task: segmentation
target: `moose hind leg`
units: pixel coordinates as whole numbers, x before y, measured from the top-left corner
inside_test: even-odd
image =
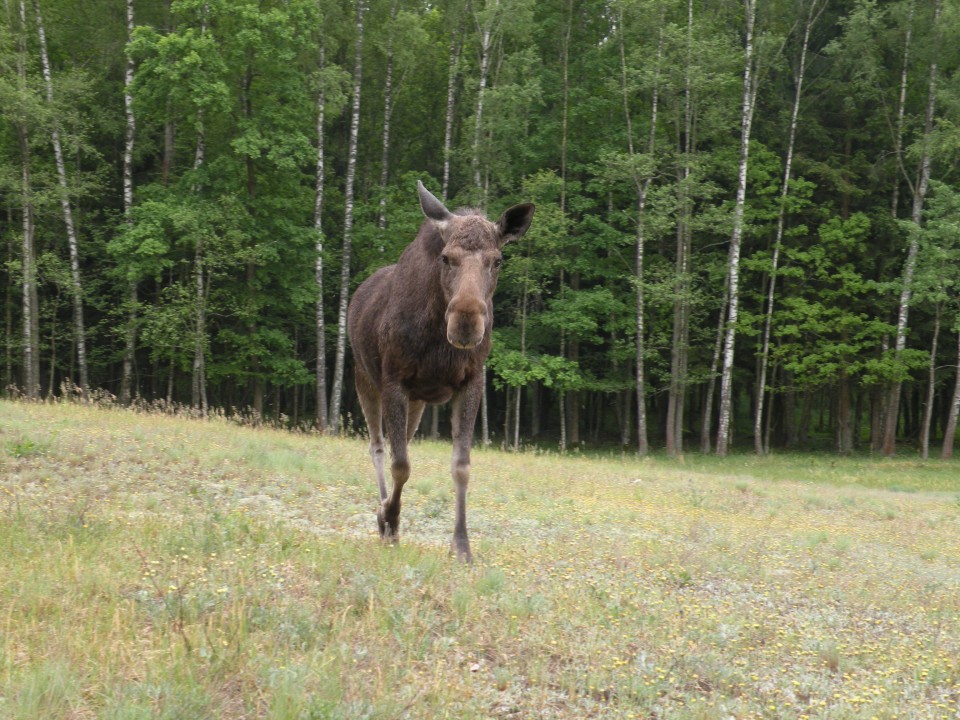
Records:
[[[369,451],[374,468],[378,485],[379,495],[381,506],[387,496],[385,473],[385,448],[382,417],[382,406],[380,393],[358,373],[356,379],[356,386],[362,409],[367,426],[370,440]],[[378,511],[378,520],[381,535],[384,535],[384,527]]]

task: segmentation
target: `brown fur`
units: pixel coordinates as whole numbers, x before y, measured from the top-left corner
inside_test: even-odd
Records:
[[[348,330],[355,360],[356,386],[370,435],[370,451],[378,481],[381,503],[377,515],[382,538],[397,541],[402,487],[410,475],[407,446],[419,423],[425,404],[452,401],[453,453],[452,472],[457,489],[456,520],[452,550],[463,560],[471,560],[465,517],[465,502],[469,473],[469,458],[476,415],[482,392],[482,367],[490,351],[493,316],[492,297],[496,285],[502,245],[526,232],[533,214],[533,205],[519,205],[507,210],[495,224],[473,209],[451,213],[419,183],[420,204],[427,218],[414,241],[404,250],[396,264],[378,270],[355,291],[348,313]],[[388,496],[385,477],[384,427],[391,447],[392,491]]]

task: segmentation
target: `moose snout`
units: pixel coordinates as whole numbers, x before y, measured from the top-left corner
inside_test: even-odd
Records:
[[[454,301],[448,307],[446,315],[447,325],[446,337],[449,343],[455,347],[462,349],[471,349],[479,345],[483,340],[486,328],[486,307],[484,303],[473,301],[458,302]]]

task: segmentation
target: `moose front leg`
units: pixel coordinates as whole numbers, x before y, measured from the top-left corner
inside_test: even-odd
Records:
[[[384,388],[382,396],[383,417],[386,428],[386,433],[391,449],[391,465],[392,487],[390,492],[382,502],[377,514],[379,528],[383,541],[394,542],[399,541],[399,520],[402,490],[410,475],[410,466],[408,456],[408,428],[409,402],[399,387],[389,386]]]
[[[454,533],[450,551],[461,561],[471,563],[472,559],[466,524],[466,498],[470,473],[470,454],[477,411],[479,406],[482,387],[479,382],[473,382],[463,391],[455,396],[452,403],[452,419],[453,453],[451,469],[456,491],[456,503]]]

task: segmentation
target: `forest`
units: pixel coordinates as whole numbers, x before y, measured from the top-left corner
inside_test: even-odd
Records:
[[[0,258],[4,337],[0,382],[7,397],[110,397],[118,403],[184,407],[334,433],[361,429],[344,324],[350,293],[376,269],[394,262],[422,222],[415,182],[421,180],[450,207],[476,206],[492,217],[517,202],[534,202],[538,212],[527,235],[507,247],[495,301],[494,348],[487,365],[481,440],[506,447],[619,448],[633,453],[760,452],[788,449],[952,456],[960,396],[960,2],[951,0],[549,0],[3,0],[0,40]],[[449,432],[445,407],[424,415],[424,436]]]

